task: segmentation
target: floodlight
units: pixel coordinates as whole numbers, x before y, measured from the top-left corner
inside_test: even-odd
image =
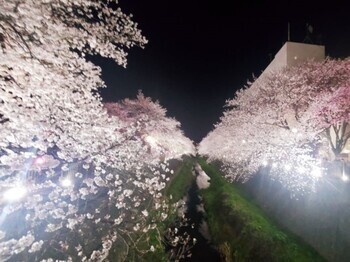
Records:
[[[21,186],[18,186],[11,188],[5,191],[3,195],[4,199],[5,199],[10,202],[14,202],[19,200],[23,198],[27,193],[27,189],[25,187]]]
[[[61,180],[61,185],[64,187],[71,187],[73,184],[72,180],[68,177],[65,178]]]

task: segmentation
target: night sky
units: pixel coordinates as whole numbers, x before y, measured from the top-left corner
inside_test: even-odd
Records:
[[[102,74],[108,88],[100,91],[105,101],[117,101],[127,97],[134,98],[140,88],[145,95],[159,101],[168,111],[169,115],[179,120],[186,135],[196,142],[200,141],[213,127],[219,120],[226,100],[233,97],[236,90],[242,88],[248,79],[252,79],[252,74],[258,76],[269,63],[271,59],[287,40],[287,30],[289,21],[291,41],[302,42],[306,36],[306,23],[312,24],[313,28],[312,40],[316,43],[323,43],[326,47],[326,55],[334,57],[343,57],[350,56],[350,25],[347,7],[335,1],[325,4],[320,1],[306,4],[302,1],[255,1],[241,0],[237,1],[171,0],[120,0],[120,6],[125,13],[134,15],[133,20],[137,22],[144,35],[149,41],[145,49],[135,47],[129,51],[128,65],[125,69],[106,59],[94,59],[102,68]]]

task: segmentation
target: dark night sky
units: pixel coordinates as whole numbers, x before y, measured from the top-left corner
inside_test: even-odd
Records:
[[[105,101],[117,101],[126,97],[134,98],[140,88],[147,95],[158,101],[168,110],[168,114],[179,120],[186,135],[198,142],[210,131],[221,116],[225,100],[233,97],[235,91],[243,86],[253,73],[258,76],[268,64],[271,58],[282,46],[287,39],[287,25],[290,21],[292,41],[302,42],[306,36],[305,24],[310,23],[314,29],[314,42],[321,35],[322,42],[326,47],[326,54],[335,57],[350,56],[350,24],[346,6],[335,2],[329,2],[327,6],[323,2],[289,1],[276,2],[260,0],[251,1],[245,0],[234,1],[176,0],[120,0],[120,6],[125,13],[134,15],[133,20],[137,22],[149,42],[144,49],[134,48],[129,51],[128,65],[125,69],[106,59],[96,59],[103,69],[103,78],[109,88],[100,91]]]

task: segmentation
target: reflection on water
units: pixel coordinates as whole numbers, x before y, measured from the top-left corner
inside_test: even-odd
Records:
[[[192,254],[190,258],[186,258],[181,261],[208,261],[213,262],[220,261],[220,254],[211,246],[210,241],[210,236],[207,223],[203,218],[204,208],[200,198],[197,193],[198,188],[195,181],[190,188],[188,193],[188,197],[186,217],[190,220],[188,224],[180,229],[186,232],[197,240],[191,251]]]

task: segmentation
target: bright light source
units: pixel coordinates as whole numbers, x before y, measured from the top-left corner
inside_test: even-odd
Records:
[[[306,172],[306,168],[302,166],[299,166],[297,169],[298,172],[301,173],[305,173]]]
[[[14,202],[19,200],[24,197],[27,193],[27,189],[22,186],[19,186],[11,188],[4,192],[4,198],[8,201]]]
[[[67,177],[61,180],[61,185],[64,187],[71,187],[73,184],[72,180],[69,178]]]
[[[35,163],[41,165],[39,164],[43,164],[45,161],[43,157],[39,157],[35,159]]]
[[[311,170],[311,175],[315,177],[321,177],[322,175],[322,170],[318,167],[313,167],[312,172]]]
[[[246,142],[246,140],[242,140],[242,143],[245,144]]]
[[[345,182],[347,182],[349,179],[350,178],[346,175],[342,175],[342,180]]]
[[[284,167],[286,171],[290,171],[291,169],[291,165],[290,164],[286,164]]]
[[[297,133],[298,131],[298,129],[297,128],[293,128],[290,130],[294,133]]]
[[[267,166],[268,165],[268,161],[264,160],[262,163],[263,166]]]
[[[155,146],[157,146],[157,142],[155,138],[151,136],[147,135],[145,138],[145,141],[150,145],[154,147]]]

